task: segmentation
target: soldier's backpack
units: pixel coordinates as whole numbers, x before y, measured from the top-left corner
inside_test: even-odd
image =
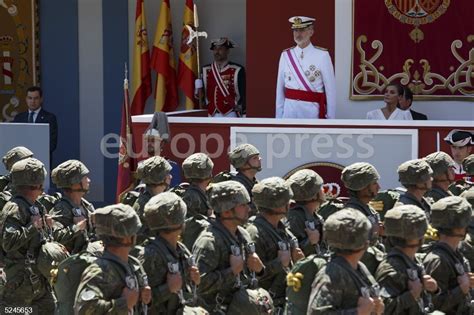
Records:
[[[234,180],[235,176],[235,174],[229,171],[221,171],[212,178],[211,183],[217,183],[232,180]]]
[[[177,185],[169,190],[169,191],[174,193],[180,197],[181,198],[183,198],[186,191],[189,188],[190,184],[186,182],[183,182],[178,185]]]
[[[293,267],[290,273],[289,272],[286,279],[287,283],[286,295],[287,297],[286,314],[299,315],[305,315],[307,310],[312,284],[318,272],[327,264],[326,260],[313,254],[297,262]]]
[[[84,270],[101,256],[103,252],[98,249],[94,251],[89,249],[88,251],[84,251],[73,255],[65,259],[58,265],[55,277],[53,280],[53,286],[58,302],[58,314],[68,315],[73,313],[73,309],[76,292],[80,283],[81,277]]]
[[[379,213],[381,222],[383,221],[386,212],[396,206],[400,198],[400,191],[396,190],[389,189],[389,190],[380,191],[373,200],[370,201],[369,205],[375,210]]]
[[[62,196],[62,194],[58,192],[55,192],[55,193],[51,195],[44,193],[38,197],[37,201],[42,204],[45,208],[47,213],[61,200]]]

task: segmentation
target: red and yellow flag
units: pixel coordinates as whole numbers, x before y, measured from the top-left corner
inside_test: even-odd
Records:
[[[134,181],[133,174],[136,170],[136,160],[131,156],[135,152],[133,142],[133,135],[131,121],[128,85],[128,79],[124,78],[124,98],[122,108],[121,128],[118,166],[117,187],[116,197],[118,203],[125,193],[133,188],[133,183]]]
[[[175,110],[178,105],[177,87],[176,80],[176,75],[173,46],[173,37],[171,19],[170,4],[170,0],[163,0],[161,6],[154,40],[151,63],[152,67],[157,73],[155,96],[155,111],[164,111],[166,112]]]
[[[136,5],[135,31],[134,38],[134,43],[132,73],[132,89],[133,87],[132,96],[131,115],[139,115],[143,114],[146,102],[146,101],[151,94],[151,77],[150,60],[146,24],[146,20],[144,6],[144,0],[137,0]]]
[[[197,63],[197,54],[195,45],[195,41],[188,45],[187,42],[190,34],[185,25],[194,26],[194,5],[193,0],[186,0],[184,11],[182,36],[181,45],[178,68],[178,82],[179,88],[183,91],[186,98],[185,104],[187,110],[199,108],[198,102],[194,97],[194,85],[198,74]]]

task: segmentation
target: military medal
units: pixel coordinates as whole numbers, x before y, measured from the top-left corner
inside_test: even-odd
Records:
[[[311,76],[310,75],[309,80],[310,82],[314,82],[316,80],[315,77]]]
[[[315,71],[316,69],[315,65],[310,65],[309,69],[311,70],[309,71]]]
[[[311,76],[310,75],[310,71],[307,70],[304,72],[307,77]]]

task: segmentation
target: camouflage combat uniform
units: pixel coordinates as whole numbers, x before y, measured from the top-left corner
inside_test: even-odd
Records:
[[[130,256],[126,263],[119,257],[107,250],[107,242],[105,238],[110,237],[118,239],[135,235],[141,226],[139,218],[130,206],[118,204],[95,210],[95,218],[96,232],[99,237],[104,240],[106,248],[103,255],[85,269],[82,276],[75,298],[74,310],[75,314],[130,314],[127,304],[127,300],[122,294],[123,289],[126,287],[131,290],[139,290],[139,280],[137,268],[140,265],[136,258]],[[134,309],[137,310],[137,304]]]
[[[315,212],[312,213],[305,205],[305,203],[313,200],[317,200],[321,198],[321,192],[323,181],[321,177],[315,172],[309,169],[305,169],[296,172],[287,180],[294,194],[293,199],[297,202],[291,206],[287,218],[290,231],[297,237],[300,247],[306,256],[314,254],[321,255],[321,245],[323,245],[323,225],[324,221],[322,217]],[[320,238],[319,242],[316,244],[311,244],[305,229],[309,228],[308,225],[312,225],[319,232]],[[321,204],[324,200],[321,199]]]
[[[424,269],[422,263],[416,257],[410,258],[401,250],[397,247],[393,247],[378,267],[376,273],[375,277],[381,288],[381,295],[384,301],[385,307],[385,314],[425,314],[425,307],[429,307],[430,301],[427,294],[423,294],[416,300],[409,289],[408,282],[418,280],[423,281]],[[389,238],[394,237],[406,240],[419,240],[423,238],[428,226],[428,222],[424,211],[418,207],[411,205],[402,205],[394,208],[388,211],[385,217],[385,235]]]
[[[7,281],[0,304],[11,306],[37,306],[40,314],[53,314],[55,306],[55,301],[49,284],[46,278],[41,275],[36,265],[42,243],[46,240],[45,227],[40,231],[33,224],[30,218],[34,215],[44,216],[46,212],[42,205],[37,202],[31,203],[22,196],[17,194],[5,206],[1,214],[0,219],[1,244],[5,255],[5,272]],[[11,170],[13,186],[24,185],[43,185],[46,173],[43,163],[33,158],[26,158],[14,164]]]
[[[441,152],[435,152],[425,157],[425,160],[430,166],[433,171],[433,175],[434,180],[432,189],[425,194],[425,197],[429,197],[435,202],[443,198],[448,197],[453,195],[449,190],[445,191],[436,184],[437,179],[441,176],[447,176],[448,170],[455,166],[454,161],[447,153],[439,151]]]
[[[436,309],[447,314],[469,314],[473,310],[469,308],[472,298],[470,294],[464,294],[461,290],[457,278],[470,270],[468,262],[458,249],[454,250],[446,243],[439,241],[432,245],[431,249],[422,261],[427,271],[437,282],[440,290],[439,294],[433,296],[433,302]],[[443,198],[432,205],[432,225],[443,234],[443,229],[463,228],[467,228],[470,221],[472,211],[472,207],[464,198],[454,196]]]
[[[86,248],[89,241],[94,238],[93,228],[90,219],[91,214],[95,211],[93,205],[84,198],[81,199],[81,204],[77,205],[65,195],[56,203],[49,213],[54,217],[55,224],[53,228],[53,233],[55,240],[64,245],[72,255]],[[61,164],[51,172],[53,181],[58,188],[67,189],[73,185],[81,183],[82,178],[88,175],[89,171],[82,162],[75,160],[70,160]],[[84,230],[78,230],[74,223],[74,217],[84,217],[87,221],[87,228]]]
[[[344,257],[336,254],[331,259],[326,266],[319,271],[312,285],[312,290],[309,301],[307,314],[357,314],[358,301],[360,297],[369,295],[373,297],[377,295],[377,285],[374,279],[363,263],[358,262],[357,269],[353,269]],[[330,247],[334,249],[347,250],[358,250],[364,247],[367,241],[371,225],[367,218],[358,211],[351,209],[343,209],[330,216],[326,221],[324,225],[325,237]]]

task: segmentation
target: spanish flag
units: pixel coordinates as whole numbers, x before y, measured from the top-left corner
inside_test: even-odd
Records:
[[[131,108],[131,115],[139,115],[143,114],[146,102],[146,101],[151,94],[151,77],[150,60],[146,24],[146,20],[144,8],[144,0],[137,0],[136,5],[136,11],[135,28],[134,41],[132,78],[133,98]]]
[[[155,96],[155,111],[164,111],[166,112],[175,110],[178,106],[178,102],[176,78],[176,70],[174,58],[172,28],[171,19],[170,4],[170,0],[163,0],[161,5],[153,47],[151,62],[152,67],[157,73]]]
[[[118,166],[117,185],[116,197],[118,202],[120,202],[125,193],[132,189],[133,189],[134,177],[133,175],[136,170],[136,162],[132,155],[135,152],[133,142],[133,135],[132,131],[129,98],[128,82],[127,75],[125,75],[124,84],[124,92],[122,110],[120,142]]]
[[[183,27],[181,45],[178,68],[178,82],[179,88],[183,91],[186,98],[185,106],[187,110],[195,109],[199,108],[198,102],[194,97],[194,84],[197,77],[198,70],[197,67],[197,56],[195,43],[194,41],[188,45],[187,42],[190,34],[186,26],[187,25],[194,27],[194,5],[193,0],[186,0],[183,19]]]

